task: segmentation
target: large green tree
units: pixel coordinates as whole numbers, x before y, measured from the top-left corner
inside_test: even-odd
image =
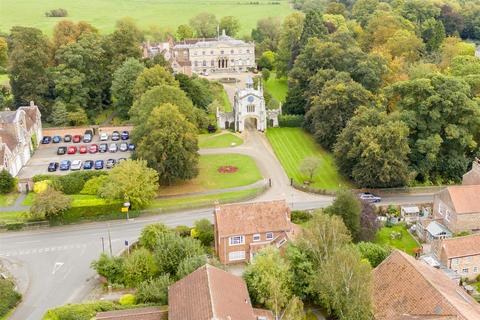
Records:
[[[7,170],[3,169],[0,172],[0,194],[5,194],[11,192],[15,189],[15,185],[16,185],[15,179]]]
[[[280,18],[276,17],[267,17],[257,21],[257,26],[252,30],[251,35],[256,44],[256,53],[260,55],[265,51],[269,50],[275,52],[278,50],[278,46],[281,29],[281,22]]]
[[[111,60],[112,68],[114,70],[121,66],[126,59],[131,58],[139,59],[141,56],[141,49],[140,45],[144,37],[143,33],[131,18],[123,18],[117,21],[115,30],[111,35],[107,36],[107,44],[112,52]]]
[[[225,30],[226,35],[233,37],[235,37],[240,29],[240,23],[239,19],[233,16],[226,16],[221,18],[219,25],[220,30]]]
[[[360,225],[361,205],[359,200],[356,195],[349,190],[344,189],[337,191],[335,200],[330,206],[325,209],[325,213],[331,215],[335,215],[341,217],[345,225],[350,232],[354,241],[358,240],[360,232]]]
[[[66,65],[63,64],[51,69],[51,78],[53,82],[56,101],[64,103],[69,111],[75,110],[75,108],[80,107],[84,108],[87,107],[89,100],[89,93],[88,88],[85,84],[86,78],[85,74],[74,68],[68,68]]]
[[[177,86],[179,85],[174,76],[167,70],[163,67],[159,65],[154,65],[153,67],[144,69],[138,76],[135,82],[133,90],[134,98],[137,99],[143,94],[150,89],[156,86],[162,85],[166,85]]]
[[[111,91],[113,96],[116,100],[115,103],[119,106],[130,107],[133,103],[134,94],[133,91],[136,80],[140,74],[141,74],[145,67],[141,62],[134,58],[128,58],[115,72],[113,76],[112,87]]]
[[[214,14],[205,12],[203,12],[195,16],[190,19],[189,24],[195,31],[197,37],[202,38],[214,38],[217,34],[217,30],[218,22]]]
[[[297,12],[295,12],[286,17],[283,22],[280,36],[278,52],[276,58],[276,69],[278,77],[286,76],[293,66],[296,56],[292,53],[296,52],[297,56],[300,49],[300,38],[302,33],[304,21],[304,14]]]
[[[133,132],[133,140],[137,145],[134,157],[139,159],[143,159],[147,161],[149,166],[157,171],[159,175],[159,180],[162,185],[168,185],[180,180],[185,180],[190,179],[198,175],[198,160],[199,156],[198,151],[197,130],[194,125],[185,118],[180,112],[177,106],[170,104],[163,104],[154,108],[145,123],[137,125]]]

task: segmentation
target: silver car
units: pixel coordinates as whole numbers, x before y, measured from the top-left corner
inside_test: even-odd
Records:
[[[79,170],[82,168],[82,161],[80,160],[75,160],[71,162],[70,170],[74,171]]]
[[[111,143],[109,147],[109,152],[110,152],[114,153],[118,151],[118,147],[116,143]]]

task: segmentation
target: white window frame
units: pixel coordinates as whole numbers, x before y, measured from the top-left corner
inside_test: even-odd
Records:
[[[253,237],[253,241],[256,242],[261,241],[261,235],[259,234],[254,234]]]
[[[238,261],[245,260],[245,251],[232,251],[234,252],[229,252],[228,257],[229,261]]]
[[[445,215],[445,220],[448,222],[450,222],[450,211],[447,209],[446,208]]]
[[[229,245],[232,246],[241,245],[245,244],[245,237],[243,235],[239,235],[237,236],[233,236],[229,237]],[[238,241],[237,239],[238,237]]]
[[[463,268],[462,271],[463,274],[468,274],[469,270],[469,268]]]
[[[476,265],[474,268],[473,266],[473,271],[474,273],[478,273],[478,268]]]
[[[272,240],[274,237],[273,232],[267,232],[266,235],[266,240]]]

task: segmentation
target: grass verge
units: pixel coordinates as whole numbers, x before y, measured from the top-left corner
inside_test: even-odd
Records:
[[[230,133],[222,133],[218,134],[205,134],[199,135],[199,148],[224,148],[231,147],[233,142],[236,146],[241,145],[244,141],[239,137]]]
[[[267,81],[266,80],[265,87],[266,91],[271,94],[273,98],[274,98],[280,102],[285,102],[288,90],[288,82],[286,78],[277,78],[275,73],[273,72],[272,71],[271,75]]]
[[[0,194],[0,207],[7,207],[12,205],[16,202],[15,201],[19,195],[19,193],[15,192],[11,192],[13,193],[4,194]]]
[[[376,237],[375,242],[379,244],[391,246],[392,247],[403,251],[411,255],[414,255],[414,249],[420,246],[410,233],[407,231],[406,226],[402,224],[398,224],[391,227],[384,227],[380,229],[377,233]],[[393,240],[392,233],[397,232],[401,234],[401,237],[394,239]]]

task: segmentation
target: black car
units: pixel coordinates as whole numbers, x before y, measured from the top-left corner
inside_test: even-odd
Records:
[[[104,143],[101,143],[99,146],[99,152],[104,153],[108,151],[108,144]]]
[[[87,130],[86,130],[84,134],[87,135],[87,134],[91,136],[93,136],[93,131],[89,129]]]
[[[102,160],[97,160],[96,159],[94,168],[97,170],[103,169],[104,167],[104,161]]]
[[[68,135],[65,135],[63,140],[65,141],[63,142],[71,142],[72,140],[72,136],[67,134]]]
[[[113,141],[117,141],[120,140],[120,135],[118,131],[113,131],[111,136],[111,140]]]
[[[130,143],[129,145],[128,143],[128,150],[130,151],[134,151],[135,149],[135,144]]]
[[[129,132],[127,131],[122,131],[121,135],[121,139],[124,140],[128,140],[129,138]]]
[[[111,169],[114,165],[115,167],[116,161],[115,159],[108,159],[106,162],[106,167],[107,169]]]
[[[53,172],[57,171],[58,167],[59,167],[59,163],[57,162],[51,162],[48,167],[48,172]]]
[[[60,146],[57,150],[57,155],[65,155],[67,152],[67,147],[63,146],[61,148]]]
[[[71,165],[71,161],[69,160],[65,160],[61,161],[60,165],[60,169],[61,171],[65,171],[69,170]]]
[[[44,136],[41,141],[42,144],[49,144],[51,142],[52,138],[49,136]]]
[[[87,161],[84,161],[83,165],[83,169],[85,170],[89,170],[93,168],[94,164],[94,161],[90,160],[85,160]]]

